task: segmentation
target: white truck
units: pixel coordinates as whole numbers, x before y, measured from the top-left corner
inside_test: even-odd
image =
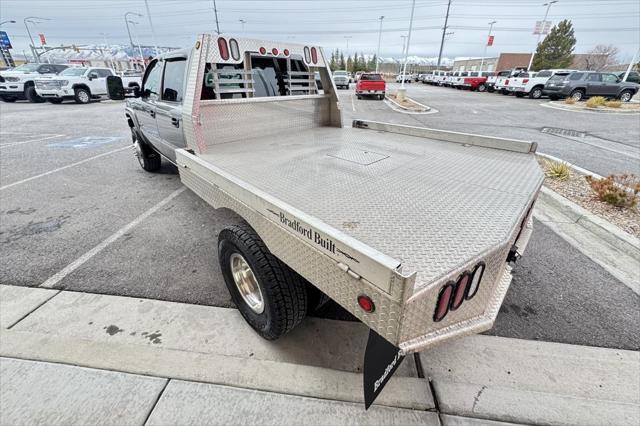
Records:
[[[0,72],[0,99],[5,102],[14,102],[17,100],[27,100],[31,102],[43,102],[44,100],[38,96],[35,86],[35,80],[41,78],[54,76],[71,66],[63,64],[53,64],[27,63],[19,66],[13,69]]]
[[[486,85],[487,91],[491,93],[495,91],[495,86],[499,78],[507,77],[511,74],[511,70],[504,70],[496,73],[494,73],[487,78],[487,79]]]
[[[509,92],[513,93],[518,97],[528,96],[532,99],[538,99],[542,97],[544,86],[553,75],[566,76],[577,70],[561,69],[550,69],[548,70],[542,70],[538,72],[533,72],[521,73],[516,77],[510,78],[509,84],[507,88]]]
[[[328,296],[371,328],[365,356],[364,373],[365,406],[369,406],[406,355],[458,336],[485,331],[493,325],[511,281],[511,263],[521,255],[531,234],[531,218],[534,202],[544,177],[535,157],[536,144],[532,142],[355,119],[350,127],[343,127],[340,101],[321,47],[205,34],[198,37],[192,48],[162,54],[149,63],[140,89],[127,101],[124,113],[141,167],[148,171],[158,171],[162,158],[177,165],[182,182],[211,206],[235,211],[244,221],[224,228],[218,236],[218,258],[225,283],[243,318],[263,337],[273,341],[291,330]],[[110,98],[125,99],[125,90],[118,76],[108,78]],[[319,73],[324,93],[318,93],[314,75]]]
[[[77,103],[86,104],[93,100],[103,99],[108,97],[106,81],[108,77],[116,74],[111,68],[95,67],[74,67],[62,71],[59,75],[42,78],[35,80],[35,88],[38,96],[51,103],[58,104],[68,99],[73,99]],[[140,76],[122,76],[123,82],[127,87],[132,89],[140,87],[141,81]]]
[[[510,79],[514,77],[518,77],[522,73],[526,72],[526,67],[516,67],[506,73],[502,72],[498,73],[494,87],[494,90],[504,95],[509,95],[511,92],[507,89],[510,83]]]

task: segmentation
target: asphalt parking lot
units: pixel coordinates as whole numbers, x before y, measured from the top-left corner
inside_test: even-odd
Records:
[[[181,185],[175,167],[165,163],[161,172],[153,175],[140,169],[131,149],[129,132],[120,102],[107,101],[85,105],[66,103],[61,105],[18,103],[0,105],[0,247],[1,253],[0,284],[47,287],[220,306],[233,306],[218,268],[216,248],[218,231],[238,219],[230,213],[214,210]],[[515,278],[491,335],[639,350],[640,338],[635,330],[640,329],[639,296],[538,222],[525,257],[516,265]],[[440,111],[430,115],[409,115],[392,112],[383,101],[356,100],[352,90],[341,92],[345,126],[355,117],[538,141],[542,152],[560,157],[601,174],[637,171],[640,127],[638,117],[599,116],[566,112],[542,108],[539,101],[431,87],[416,83],[409,85],[408,94]],[[602,145],[586,144],[540,132],[545,126],[580,130],[603,139]],[[330,317],[349,317],[340,308],[330,304],[319,314]]]

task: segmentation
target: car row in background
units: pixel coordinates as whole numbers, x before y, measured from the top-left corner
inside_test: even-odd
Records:
[[[26,100],[36,103],[47,101],[54,103],[62,103],[65,99],[74,100],[78,103],[87,103],[94,100],[107,98],[106,77],[117,74],[113,69],[102,67],[86,67],[75,64],[45,64],[29,63],[0,73],[0,100],[7,102],[14,102],[18,100]],[[140,88],[142,73],[135,70],[125,70],[121,75],[124,84],[132,90],[136,87]]]
[[[594,96],[600,96],[619,99],[627,103],[640,89],[639,81],[640,77],[637,72],[631,72],[624,82],[624,73],[617,74],[604,72],[574,70],[570,69],[551,69],[535,72],[520,68],[496,72],[458,71],[434,71],[421,75],[421,81],[425,84],[429,84],[483,92],[496,92],[506,95],[513,94],[517,97],[528,97],[534,99],[539,99],[546,95],[552,100],[570,97],[578,101]]]

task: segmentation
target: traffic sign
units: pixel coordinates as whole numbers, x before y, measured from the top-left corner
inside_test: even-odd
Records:
[[[7,33],[4,31],[0,31],[0,48],[7,49],[11,49],[12,47],[10,40]]]
[[[488,38],[487,46],[492,46],[494,41],[494,36],[492,35],[491,34]]]

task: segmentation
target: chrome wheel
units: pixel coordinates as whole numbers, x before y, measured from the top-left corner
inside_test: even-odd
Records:
[[[144,154],[142,150],[141,144],[137,141],[135,141],[133,147],[134,145],[134,150],[136,158],[137,158],[140,165],[140,166],[144,168],[144,160],[143,158]]]
[[[90,101],[90,97],[88,93],[84,90],[78,90],[77,95],[76,95],[79,101],[84,104],[88,103]]]
[[[620,96],[620,100],[624,102],[628,102],[631,100],[632,96],[631,92],[627,91],[624,91]]]
[[[576,101],[581,101],[584,96],[583,92],[579,90],[575,90],[571,95],[571,98]]]
[[[249,306],[251,310],[257,314],[261,314],[264,310],[264,301],[260,287],[254,274],[251,268],[242,255],[238,253],[233,253],[230,257],[230,266],[232,275],[236,286],[245,303]]]

